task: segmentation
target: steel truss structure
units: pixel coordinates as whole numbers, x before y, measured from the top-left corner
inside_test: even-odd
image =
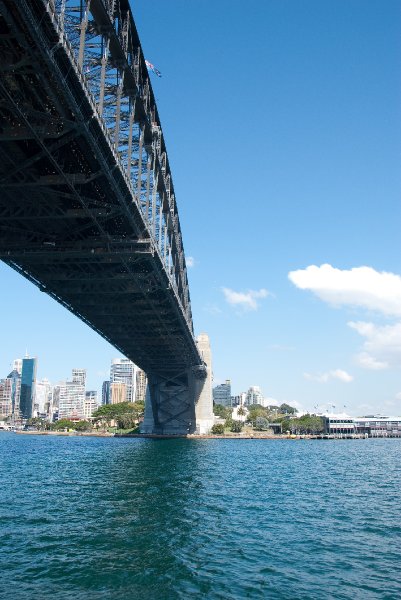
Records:
[[[152,376],[180,384],[180,375],[193,368],[197,378],[203,363],[194,338],[184,248],[168,158],[156,105],[143,54],[128,0],[0,0],[0,258],[61,303]]]

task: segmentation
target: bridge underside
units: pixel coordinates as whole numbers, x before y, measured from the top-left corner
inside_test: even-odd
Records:
[[[159,216],[160,237],[155,239],[156,215],[152,224],[145,219],[139,198],[144,186],[140,181],[138,195],[133,193],[132,182],[122,168],[117,145],[113,146],[91,98],[82,88],[82,77],[72,62],[67,45],[63,46],[43,2],[26,2],[0,1],[0,258],[66,307],[152,376],[172,377],[202,363],[193,335],[188,293],[182,286],[182,260],[167,258],[167,245],[171,246],[169,254],[176,252],[177,219],[171,212],[171,198],[164,194]],[[138,100],[132,119],[143,121],[141,143],[149,158],[155,150],[149,121]],[[148,172],[148,181],[155,181],[155,172]],[[153,201],[148,189],[148,203]]]

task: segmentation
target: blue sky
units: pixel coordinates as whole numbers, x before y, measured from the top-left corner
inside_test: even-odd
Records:
[[[401,268],[400,261],[401,67],[401,3],[397,0],[250,0],[247,4],[238,0],[137,0],[131,3],[146,58],[162,72],[162,78],[152,78],[172,170],[187,256],[194,258],[189,274],[195,331],[210,333],[215,384],[231,377],[234,394],[245,390],[251,385],[260,385],[266,397],[312,410],[333,405],[352,414],[375,412],[401,414]],[[2,321],[0,352],[0,376],[5,376],[12,359],[28,352],[39,357],[39,377],[47,376],[53,383],[70,375],[72,367],[87,367],[89,386],[98,390],[116,352],[87,327],[7,267],[0,264]]]

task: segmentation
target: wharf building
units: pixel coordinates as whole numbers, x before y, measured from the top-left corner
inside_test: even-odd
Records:
[[[401,417],[389,416],[378,416],[372,415],[360,417],[352,417],[344,413],[339,414],[327,414],[321,415],[324,425],[324,434],[331,436],[353,436],[355,435],[369,437],[401,437]]]

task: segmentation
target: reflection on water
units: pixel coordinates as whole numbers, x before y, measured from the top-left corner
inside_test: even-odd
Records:
[[[27,600],[33,598],[59,600],[211,598],[400,598],[401,592],[399,536],[401,531],[400,440],[335,441],[169,440],[66,438],[0,434],[1,485],[0,490],[0,599]]]

